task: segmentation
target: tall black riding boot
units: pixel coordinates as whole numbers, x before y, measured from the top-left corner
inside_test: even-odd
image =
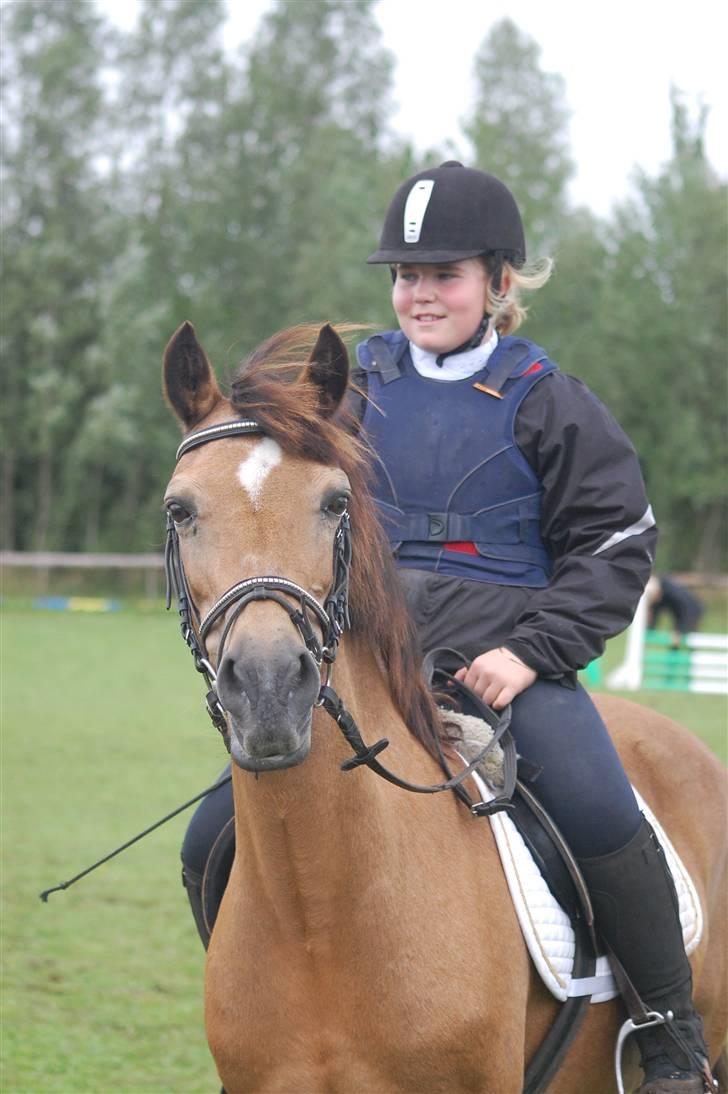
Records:
[[[235,855],[235,829],[233,812],[216,828],[208,827],[204,834],[214,837],[210,841],[199,838],[195,841],[185,839],[182,850],[182,879],[191,907],[200,938],[207,949],[225,891]],[[193,847],[194,855],[190,852],[190,843]]]
[[[182,875],[182,882],[187,894],[195,923],[203,945],[207,949],[210,937],[210,932],[207,926],[203,905],[202,884],[202,878],[190,869],[188,865],[183,864]]]
[[[596,926],[621,964],[644,1003],[662,1015],[671,1011],[674,1019],[636,1034],[645,1078],[639,1094],[700,1094],[709,1089],[708,1051],[706,1047],[701,1019],[693,1004],[691,971],[684,948],[675,885],[662,849],[650,825],[644,817],[637,833],[624,847],[606,856],[578,860],[593,903]]]

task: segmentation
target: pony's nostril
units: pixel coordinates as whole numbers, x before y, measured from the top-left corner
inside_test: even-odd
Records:
[[[257,702],[259,691],[259,675],[253,662],[237,660],[226,656],[218,672],[218,690],[221,686],[226,693],[235,695],[241,693],[245,694],[252,703]]]
[[[292,659],[285,675],[285,684],[289,693],[305,688],[312,682],[312,678],[318,675],[314,659],[307,650]]]
[[[318,667],[311,653],[306,651],[299,656],[300,665],[299,672],[299,679],[302,686],[314,680],[318,684],[319,674]]]
[[[279,702],[286,702],[286,697],[300,695],[302,702],[306,702],[311,692],[317,693],[319,684],[319,669],[310,651],[298,650],[279,651],[278,655],[269,655],[264,658],[253,656],[248,649],[244,657],[238,650],[238,656],[229,655],[224,658],[218,673],[218,689],[228,702],[235,706],[243,694],[254,709],[267,695]]]

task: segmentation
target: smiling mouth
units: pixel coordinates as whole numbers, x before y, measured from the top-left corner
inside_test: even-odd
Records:
[[[432,323],[438,321],[445,318],[444,316],[440,316],[427,313],[426,314],[416,315],[414,317],[415,321],[422,323]]]

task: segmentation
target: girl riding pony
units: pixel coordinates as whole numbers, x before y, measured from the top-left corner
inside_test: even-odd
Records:
[[[387,212],[378,250],[367,261],[389,266],[398,329],[375,335],[359,346],[352,401],[375,457],[373,490],[424,651],[453,646],[471,661],[457,676],[496,711],[512,703],[511,728],[520,756],[529,762],[531,789],[550,813],[576,854],[591,896],[598,928],[646,1006],[667,1020],[637,1033],[645,1079],[640,1094],[699,1094],[707,1088],[707,1054],[701,1020],[694,1006],[673,881],[653,829],[642,815],[604,723],[575,674],[604,651],[605,641],[628,626],[650,575],[657,533],[634,448],[608,411],[580,381],[559,371],[544,349],[516,334],[525,316],[520,293],[541,287],[549,277],[550,263],[528,268],[521,216],[512,194],[497,178],[450,161],[404,181]],[[210,848],[233,809],[228,792],[218,792],[199,807],[182,848],[186,886],[204,940],[207,931],[201,905],[200,881]]]

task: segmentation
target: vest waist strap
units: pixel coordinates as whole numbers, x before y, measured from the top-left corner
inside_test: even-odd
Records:
[[[532,511],[532,499],[525,499],[522,507],[510,506],[477,514],[465,514],[450,512],[406,513],[386,503],[377,502],[390,541],[444,543],[464,541],[498,543],[528,543],[540,545],[538,516]]]

